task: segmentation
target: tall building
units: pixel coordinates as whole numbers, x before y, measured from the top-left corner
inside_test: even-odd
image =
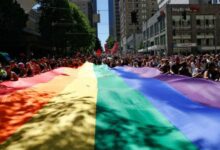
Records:
[[[158,6],[156,1],[154,0],[119,0],[120,14],[120,19],[121,45],[122,46],[124,51],[127,49],[127,42],[126,42],[128,37],[135,33],[141,33],[142,31],[142,26],[143,22],[147,20],[158,10]],[[137,12],[136,18],[137,16],[137,23],[134,25],[133,23],[132,25],[131,14],[133,11]]]
[[[219,13],[220,5],[206,5],[196,4],[192,5],[186,4],[168,4],[163,7],[152,17],[144,24],[143,29],[144,42],[145,46],[145,51],[149,53],[156,54],[166,54],[170,55],[182,53],[183,54],[197,53],[218,52],[220,51],[220,18]]]
[[[97,0],[70,0],[68,1],[72,2],[78,6],[81,10],[88,18],[91,26],[95,28],[96,30],[96,36],[98,32],[97,31],[97,24],[99,20],[100,19],[96,19],[98,18],[97,11]]]
[[[212,0],[212,4],[220,4],[220,0]]]
[[[92,4],[92,0],[70,0],[70,2],[72,2],[78,6],[81,10],[88,18],[90,22],[91,25],[93,25],[93,15]]]
[[[98,27],[98,23],[100,19],[99,20],[99,15],[97,13],[97,0],[92,0],[92,4],[93,16],[92,21],[93,25],[92,25],[96,30],[96,35],[98,35],[98,29],[97,31]]]
[[[108,1],[109,5],[109,32],[110,36],[114,38],[116,41],[120,41],[120,19],[119,4],[119,0],[110,0]]]
[[[30,13],[29,12],[32,8],[36,2],[34,1],[36,0],[17,0],[17,1],[20,5],[25,11],[26,13]]]
[[[211,1],[215,2],[213,1],[220,1],[218,0],[157,0],[158,2],[159,8],[162,8],[164,5],[169,4],[204,4],[213,3]]]

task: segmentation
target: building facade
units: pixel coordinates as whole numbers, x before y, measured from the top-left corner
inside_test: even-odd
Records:
[[[78,6],[81,10],[88,18],[89,22],[90,22],[91,26],[95,27],[97,30],[97,23],[98,22],[94,21],[94,17],[97,13],[97,1],[95,0],[70,0],[68,1],[72,2]]]
[[[219,1],[217,0],[157,0],[159,7],[160,8],[162,8],[164,5],[169,4],[206,4],[210,3],[211,5],[212,1]]]
[[[212,4],[220,4],[220,0],[212,0]]]
[[[92,25],[96,30],[96,35],[98,35],[98,22],[100,21],[100,17],[98,13],[97,15],[97,0],[92,0],[92,8],[93,12],[92,23],[94,25]]]
[[[126,51],[127,47],[127,38],[131,36],[133,33],[135,36],[135,32],[137,34],[142,32],[142,26],[143,22],[147,20],[157,11],[158,7],[157,2],[154,0],[119,0],[120,18],[120,28],[121,46],[123,47],[123,51]],[[132,23],[131,16],[131,12],[133,12],[133,11],[137,12],[137,16],[136,14],[137,19],[137,23],[135,24]]]
[[[36,2],[35,0],[16,0],[24,10],[26,13],[30,13],[28,12],[31,11],[32,8]]]
[[[115,39],[115,41],[120,41],[120,19],[119,4],[119,0],[110,0],[108,1],[109,7],[109,35]]]
[[[164,53],[169,55],[173,54],[184,53],[201,53],[211,51],[216,52],[220,50],[220,5],[203,5],[199,4],[187,5],[182,4],[180,5],[172,4],[168,4],[162,8],[151,18],[144,24],[143,30],[145,47],[145,51],[151,53]]]

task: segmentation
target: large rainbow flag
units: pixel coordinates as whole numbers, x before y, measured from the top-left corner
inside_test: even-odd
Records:
[[[83,66],[77,69],[67,68],[61,68],[30,78],[25,78],[15,82],[6,82],[1,84],[0,91],[0,150],[91,150],[148,150],[152,149],[159,150],[220,150],[220,84],[215,82],[204,80],[172,75],[161,75],[158,70],[150,68],[142,68],[120,67],[111,69],[104,65],[98,66],[86,62]]]

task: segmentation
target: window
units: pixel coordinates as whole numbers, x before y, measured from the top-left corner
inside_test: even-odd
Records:
[[[165,19],[164,18],[160,20],[160,30],[162,33],[165,29]]]
[[[201,39],[197,39],[197,43],[200,47],[201,45]]]
[[[209,46],[210,44],[210,43],[209,39],[206,39],[206,45]]]
[[[160,36],[160,43],[161,45],[165,45],[166,43],[166,39],[165,35],[161,35],[163,36]]]
[[[158,34],[159,32],[159,25],[160,24],[156,23],[154,25],[155,34]]]
[[[159,37],[156,37],[155,40],[155,45],[159,45],[160,44],[159,41]]]
[[[209,20],[207,19],[204,21],[206,22],[206,26],[210,25],[209,24]]]
[[[197,25],[200,26],[201,24],[201,20],[196,20]]]

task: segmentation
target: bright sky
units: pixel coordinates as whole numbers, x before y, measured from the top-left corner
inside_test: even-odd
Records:
[[[101,41],[102,45],[104,45],[107,38],[108,38],[109,34],[109,23],[107,22],[109,22],[108,18],[109,20],[108,15],[108,0],[97,0],[97,9],[99,12],[101,16],[100,19],[101,17],[101,21],[98,25],[98,34],[99,38]]]

